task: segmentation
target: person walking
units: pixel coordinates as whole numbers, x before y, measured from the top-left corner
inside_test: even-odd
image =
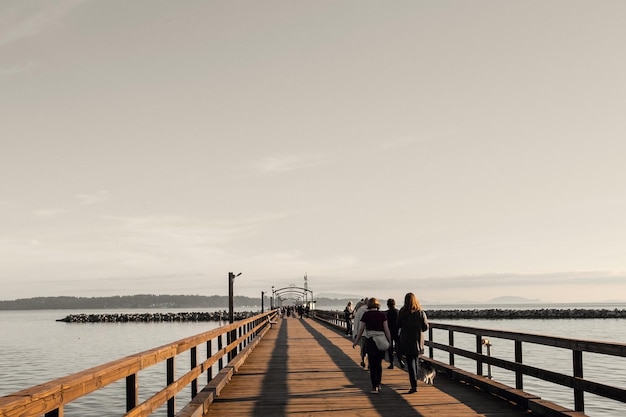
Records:
[[[394,369],[394,350],[397,356],[398,362],[401,368],[404,368],[404,363],[401,356],[399,349],[399,345],[398,310],[394,299],[391,298],[387,300],[387,317],[388,325],[390,332],[391,336],[390,345],[388,351],[389,364],[388,369]]]
[[[428,319],[417,298],[414,293],[406,293],[404,301],[404,305],[400,310],[398,314],[398,323],[400,334],[400,343],[401,353],[405,356],[408,369],[409,379],[411,387],[408,394],[417,392],[417,380],[419,369],[419,355],[424,351],[424,337],[423,333],[428,329]]]
[[[358,332],[362,316],[368,309],[368,301],[367,297],[361,300],[356,306],[354,313],[354,322],[357,327],[357,332]],[[366,330],[359,344],[360,348],[360,356],[361,360],[360,365],[361,367],[365,368],[365,357],[366,353],[364,345],[365,337],[367,337],[367,333]],[[354,337],[356,341],[356,336],[354,336]]]
[[[352,336],[353,334],[353,326],[352,321],[354,313],[354,312],[351,301],[349,301],[346,306],[344,310],[344,317],[346,324],[346,335],[348,336]]]
[[[363,333],[367,330],[367,337],[364,338],[364,346],[367,353],[372,387],[371,394],[377,394],[381,391],[382,371],[382,361],[388,348],[391,337],[387,320],[387,316],[384,312],[380,311],[380,304],[376,298],[370,298],[367,305],[368,309],[363,314],[360,321],[357,336],[353,344],[354,349],[363,337]]]

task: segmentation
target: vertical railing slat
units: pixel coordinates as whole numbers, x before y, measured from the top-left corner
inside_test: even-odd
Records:
[[[138,385],[137,374],[133,374],[126,377],[126,410],[127,412],[131,410],[137,406],[138,402]]]
[[[209,340],[206,342],[206,346],[207,358],[209,358],[213,355],[212,348],[212,342],[213,341]],[[213,366],[210,366],[207,370],[207,384],[212,380],[213,376]]]
[[[583,378],[583,355],[582,351],[578,350],[573,350],[573,376],[576,378]],[[574,388],[575,411],[584,412],[584,391],[578,388]]]
[[[519,364],[523,364],[523,359],[522,342],[519,340],[515,340],[515,362]],[[521,370],[516,370],[515,374],[516,382],[516,388],[523,391],[523,374]]]
[[[175,379],[175,361],[173,357],[167,359],[166,363],[167,371],[167,386],[173,383]],[[171,397],[173,398],[168,399],[167,404],[167,413],[168,417],[175,417],[175,396]]]
[[[452,347],[454,346],[454,332],[453,330],[449,330],[448,332],[449,346]],[[449,364],[452,366],[454,366],[455,362],[454,354],[451,350],[449,353]]]
[[[190,350],[190,369],[194,369],[197,365],[197,347],[192,347]],[[191,383],[191,398],[193,399],[197,394],[198,390],[197,383],[197,379],[193,379]]]
[[[477,334],[475,335],[476,339],[475,341],[476,345],[476,352],[479,356],[476,362],[476,374],[480,376],[484,375],[483,374],[483,362],[480,355],[482,355],[482,336]]]

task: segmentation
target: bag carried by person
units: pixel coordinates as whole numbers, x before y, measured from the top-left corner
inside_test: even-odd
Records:
[[[388,350],[390,345],[384,332],[380,331],[369,331],[369,337],[371,337],[374,341],[376,345],[379,350],[384,351]]]
[[[429,328],[428,321],[427,323],[426,313],[422,310],[420,310],[421,320],[421,331],[424,332],[428,330]]]

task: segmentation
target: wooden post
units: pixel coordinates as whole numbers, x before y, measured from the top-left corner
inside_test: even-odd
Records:
[[[476,336],[475,334],[476,340],[475,339],[476,346],[476,353],[479,355],[482,355],[482,336],[477,334]],[[476,361],[476,374],[482,377],[483,373],[483,362],[480,356],[478,356],[478,358]]]
[[[583,379],[583,355],[582,351],[578,350],[573,350],[573,377]],[[584,390],[575,387],[574,389],[575,411],[584,412]]]
[[[516,340],[515,343],[515,362],[519,363],[519,364],[523,363],[522,341]],[[516,389],[523,390],[523,373],[519,370],[515,372],[516,378]]]
[[[194,369],[197,365],[197,347],[192,347],[190,350],[190,369]],[[191,397],[192,399],[197,395],[198,391],[197,383],[197,379],[193,379],[191,383]]]
[[[454,334],[453,330],[449,330],[448,332],[449,340],[449,346],[452,347],[454,346]],[[449,353],[449,364],[452,366],[454,366],[454,354],[451,350]]]
[[[137,406],[138,402],[138,388],[137,375],[133,374],[126,377],[126,410],[127,412],[131,410]]]
[[[212,341],[208,340],[206,343],[207,356],[205,357],[210,358],[212,355]],[[212,374],[213,366],[212,366],[207,369],[207,384],[212,380],[213,376]]]

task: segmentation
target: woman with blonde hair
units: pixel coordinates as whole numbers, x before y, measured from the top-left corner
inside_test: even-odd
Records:
[[[400,310],[398,314],[398,326],[400,330],[400,346],[402,354],[406,357],[406,360],[411,388],[407,393],[413,393],[417,391],[417,377],[419,370],[419,356],[424,350],[424,333],[428,328],[428,319],[417,298],[414,293],[406,293],[404,301],[404,305]]]
[[[391,341],[391,337],[387,321],[387,316],[384,312],[380,311],[380,304],[376,298],[369,298],[367,306],[369,307],[363,314],[358,325],[358,331],[357,336],[353,344],[354,349],[363,336],[364,331],[368,331],[364,346],[368,358],[372,387],[371,394],[377,394],[381,391],[382,369],[382,361]]]

